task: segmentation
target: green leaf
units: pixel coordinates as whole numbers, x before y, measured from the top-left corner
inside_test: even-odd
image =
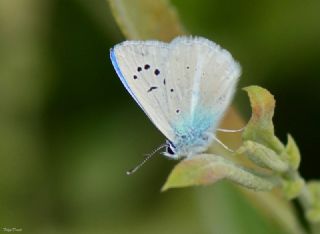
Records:
[[[114,16],[121,30],[127,39],[136,40],[146,40],[155,39],[165,41],[169,41],[179,35],[185,34],[176,11],[167,0],[159,0],[155,1],[145,0],[108,0]]]
[[[303,189],[305,185],[305,181],[299,176],[296,174],[295,178],[285,179],[282,180],[282,189],[284,194],[286,198],[290,200],[298,197]]]
[[[283,156],[287,161],[293,170],[297,170],[299,167],[301,159],[300,153],[299,149],[294,140],[292,136],[289,133],[288,138],[288,142],[285,149],[284,154],[285,152],[285,156]]]
[[[289,168],[288,164],[281,160],[281,159],[273,150],[268,148],[261,144],[251,141],[245,141],[241,147],[237,150],[237,153],[246,155],[247,157],[257,165],[264,168],[270,169],[275,172],[283,173],[287,171]]]
[[[307,210],[306,215],[307,219],[311,222],[315,223],[316,222],[320,222],[320,182],[318,181],[312,181],[307,183],[307,188],[309,192],[310,196],[310,204]]]
[[[249,140],[254,141],[273,149],[276,153],[280,154],[284,150],[284,146],[274,134],[274,128],[272,120],[274,114],[275,102],[273,95],[267,90],[258,86],[250,86],[243,89],[248,92],[249,97],[252,109],[252,116],[245,129],[242,136],[244,140]]]
[[[225,178],[249,188],[256,190],[270,190],[274,187],[274,183],[271,181],[254,174],[246,170],[232,162],[220,156],[216,155],[206,154],[201,154],[203,155],[198,155],[190,159],[183,160],[175,166],[165,184],[162,189],[162,192],[170,188],[184,187],[188,186],[203,185],[211,184]]]

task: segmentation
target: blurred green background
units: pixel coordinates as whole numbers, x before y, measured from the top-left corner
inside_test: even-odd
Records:
[[[125,39],[116,25],[106,0],[1,0],[0,8],[0,234],[4,228],[22,228],[24,233],[235,233],[284,233],[279,227],[268,221],[231,185],[223,181],[212,187],[174,190],[164,193],[159,192],[170,170],[176,162],[156,157],[132,177],[125,176],[125,171],[140,161],[142,155],[151,151],[163,142],[164,138],[151,123],[122,86],[109,61],[109,48]],[[230,51],[243,67],[240,87],[252,84],[260,85],[268,89],[275,95],[277,102],[275,121],[276,132],[284,142],[288,131],[292,134],[300,147],[302,155],[301,173],[306,179],[319,178],[319,155],[317,149],[319,143],[320,117],[319,105],[320,101],[320,0],[298,1],[294,0],[272,1],[172,0],[187,30],[194,35],[201,35],[217,42]],[[238,91],[234,103],[246,120],[250,115],[250,110],[245,92]]]

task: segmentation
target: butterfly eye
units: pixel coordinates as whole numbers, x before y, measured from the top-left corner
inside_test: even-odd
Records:
[[[171,147],[171,145],[169,145],[166,150],[168,154],[173,155],[175,154]]]
[[[167,140],[166,143],[167,144],[166,153],[170,155],[175,155],[176,154],[175,149],[176,148],[171,141]]]

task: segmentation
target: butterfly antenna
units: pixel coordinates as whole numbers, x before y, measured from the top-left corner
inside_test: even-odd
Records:
[[[152,152],[151,153],[146,155],[146,156],[141,163],[140,162],[137,166],[130,170],[125,173],[128,175],[132,175],[134,173],[141,167],[150,159],[161,149],[165,147],[167,147],[167,143],[165,144],[164,144],[160,146]]]

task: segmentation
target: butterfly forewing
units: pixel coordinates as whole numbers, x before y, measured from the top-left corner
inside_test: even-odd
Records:
[[[127,41],[114,47],[111,51],[111,58],[116,70],[122,82],[129,92],[159,130],[169,139],[174,139],[174,134],[169,117],[169,102],[166,89],[165,88],[167,80],[166,70],[168,54],[169,53],[168,44],[155,41],[138,42],[140,41]]]

